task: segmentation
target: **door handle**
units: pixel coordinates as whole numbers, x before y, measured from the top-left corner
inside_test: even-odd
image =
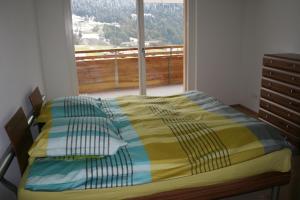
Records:
[[[146,54],[144,46],[141,50],[141,52],[144,58],[146,58]]]

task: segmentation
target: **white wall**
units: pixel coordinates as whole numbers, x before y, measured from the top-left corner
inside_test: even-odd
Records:
[[[197,9],[196,16],[196,46],[195,51],[197,56],[196,60],[197,80],[198,89],[216,97],[227,104],[232,104],[239,103],[257,111],[259,106],[259,102],[262,60],[263,54],[268,53],[295,52],[300,53],[300,0],[242,0],[191,0],[196,2]]]
[[[48,100],[56,97],[72,95],[77,95],[77,78],[72,41],[72,34],[68,26],[71,19],[67,17],[70,10],[69,0],[36,0],[37,15],[39,32],[40,36],[40,41],[45,87]]]
[[[196,0],[197,4],[197,46],[196,50],[197,60],[197,77],[198,89],[218,98],[220,100],[227,104],[234,104],[240,102],[240,82],[242,81],[240,77],[241,61],[241,31],[242,1],[238,0]]]
[[[1,156],[9,144],[9,140],[3,127],[7,120],[12,116],[19,106],[22,106],[28,114],[31,108],[27,97],[35,86],[39,86],[43,92],[42,72],[41,71],[36,22],[35,18],[34,5],[32,0],[8,0],[4,1],[0,1],[0,133],[0,154]],[[15,159],[8,172],[7,178],[15,183],[18,183],[20,176],[18,167]],[[14,195],[0,184],[0,198],[4,200],[14,199]]]
[[[244,86],[239,90],[242,94],[242,103],[252,109],[257,111],[259,106],[260,83],[261,79],[262,61],[263,54],[268,53],[286,53],[291,52],[296,53],[300,53],[300,0],[246,0],[244,6],[243,27],[242,59],[242,71]]]

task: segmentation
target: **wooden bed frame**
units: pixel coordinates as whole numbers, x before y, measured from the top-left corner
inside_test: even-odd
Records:
[[[268,188],[272,188],[271,199],[274,200],[278,199],[280,186],[289,183],[291,175],[291,172],[281,173],[283,172],[270,172],[262,174],[218,184],[192,188],[180,189],[134,198],[132,199],[150,200],[157,199],[172,200],[203,199],[215,199],[227,197],[246,193],[260,190]],[[32,143],[32,138],[28,134],[33,123],[34,116],[37,116],[43,102],[43,97],[40,93],[37,87],[29,97],[33,107],[33,114],[27,122],[25,115],[21,108],[17,112],[6,125],[7,134],[11,140],[11,144],[4,155],[2,157],[0,161],[0,179],[1,183],[17,195],[17,187],[3,177],[4,176],[14,156],[16,154],[20,165],[21,174],[24,170],[27,165],[28,153],[28,145],[24,146],[20,145],[20,139],[23,143],[28,144]],[[22,126],[19,126],[21,122]]]

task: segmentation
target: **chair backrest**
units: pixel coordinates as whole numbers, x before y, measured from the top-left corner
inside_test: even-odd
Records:
[[[43,98],[38,87],[36,87],[29,97],[29,99],[32,105],[33,109],[33,113],[36,118],[40,113],[41,108],[43,103]]]
[[[33,143],[33,140],[26,116],[22,108],[19,108],[18,110],[13,116],[7,123],[5,126],[6,131],[8,136],[9,137],[17,159],[21,173],[22,174],[23,174],[28,164],[28,159],[29,157],[28,152]]]

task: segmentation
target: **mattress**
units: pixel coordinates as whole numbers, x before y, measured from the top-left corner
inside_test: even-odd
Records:
[[[28,168],[25,172],[18,189],[18,200],[56,200],[60,199],[67,200],[98,200],[100,196],[103,199],[123,199],[137,197],[178,189],[204,186],[221,183],[238,179],[275,171],[280,172],[286,172],[290,171],[291,165],[291,151],[286,148],[248,161],[247,161],[217,170],[212,171],[195,175],[154,182],[140,185],[124,187],[101,189],[76,190],[57,192],[45,192],[24,190],[24,188],[28,173]]]

